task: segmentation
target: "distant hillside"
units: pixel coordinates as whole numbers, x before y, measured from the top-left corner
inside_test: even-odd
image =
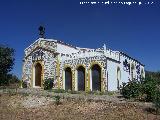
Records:
[[[147,77],[151,77],[156,80],[159,81],[158,83],[160,84],[160,71],[156,72],[149,71],[145,71],[145,76]]]

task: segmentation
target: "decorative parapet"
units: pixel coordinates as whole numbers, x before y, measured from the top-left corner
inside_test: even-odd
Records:
[[[117,61],[120,61],[120,52],[118,51],[114,51],[110,49],[107,49],[104,53],[106,57],[113,59]]]
[[[61,55],[61,59],[62,61],[66,60],[75,59],[87,57],[101,56],[105,56],[111,59],[118,61],[120,61],[120,55],[119,51],[113,51],[110,49],[104,50],[103,48],[99,48],[97,49],[91,49],[79,50],[77,53],[65,54],[62,53]]]

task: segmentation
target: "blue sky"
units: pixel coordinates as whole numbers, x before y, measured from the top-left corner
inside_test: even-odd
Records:
[[[14,68],[12,72],[20,77],[22,73],[22,61],[24,54],[24,49],[37,39],[38,39],[38,28],[41,24],[45,26],[46,30],[45,38],[52,38],[57,39],[76,46],[83,47],[95,48],[102,47],[105,42],[108,48],[125,52],[131,56],[137,59],[141,62],[146,65],[146,70],[155,71],[160,70],[160,2],[155,0],[151,0],[155,3],[151,5],[130,5],[132,6],[124,5],[92,5],[90,4],[80,5],[81,0],[0,0],[0,44],[4,44],[15,49],[16,50],[15,57],[15,64]],[[145,2],[151,2],[150,0]],[[91,0],[94,1],[99,1],[97,0]],[[140,1],[144,2],[143,0]]]

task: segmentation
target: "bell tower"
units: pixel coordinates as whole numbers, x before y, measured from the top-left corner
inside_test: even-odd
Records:
[[[41,26],[37,29],[39,30],[39,34],[40,38],[44,38],[45,32],[45,28],[42,26]]]

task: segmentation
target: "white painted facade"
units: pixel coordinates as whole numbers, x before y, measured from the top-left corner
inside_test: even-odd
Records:
[[[92,90],[92,66],[96,64],[100,66],[101,68],[101,90],[106,91],[116,91],[121,84],[122,86],[122,82],[129,82],[127,81],[134,79],[132,78],[140,79],[141,77],[145,77],[144,66],[143,64],[120,51],[114,51],[110,49],[105,45],[100,48],[95,49],[75,47],[54,39],[48,39],[40,38],[24,50],[25,54],[23,62],[23,73],[22,77],[23,81],[27,81],[30,83],[30,87],[36,87],[35,84],[35,67],[34,65],[38,62],[40,62],[42,66],[42,81],[47,78],[53,78],[54,80],[54,87],[57,88],[65,89],[65,69],[66,67],[70,67],[72,71],[72,90],[78,90],[77,66],[82,65],[85,67],[85,89],[93,91]]]

